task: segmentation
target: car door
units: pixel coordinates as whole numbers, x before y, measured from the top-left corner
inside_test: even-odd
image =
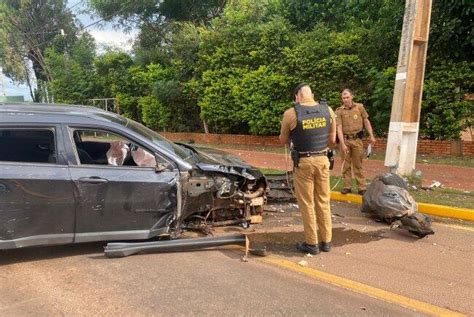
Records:
[[[177,207],[177,171],[168,169],[157,172],[155,154],[151,151],[141,146],[139,141],[123,136],[120,132],[100,128],[84,127],[67,127],[71,147],[75,153],[76,161],[69,168],[74,186],[75,199],[77,203],[75,241],[80,242],[104,240],[131,239],[144,239],[169,232],[171,223],[175,220]],[[138,166],[139,160],[131,154],[139,150],[149,158],[148,163]]]
[[[0,130],[0,249],[5,249],[47,244],[60,244],[73,242],[74,232],[75,210],[72,185],[68,168],[64,159],[64,149],[61,135],[58,131],[58,126],[54,125],[23,127],[1,125]]]

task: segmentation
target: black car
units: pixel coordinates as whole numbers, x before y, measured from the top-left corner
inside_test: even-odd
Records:
[[[37,245],[61,244],[108,240],[133,240],[164,236],[175,238],[185,229],[205,229],[212,225],[247,224],[261,221],[261,213],[266,200],[267,182],[260,171],[246,164],[238,158],[216,150],[206,150],[172,142],[140,124],[116,114],[92,107],[48,104],[0,104],[0,250]]]

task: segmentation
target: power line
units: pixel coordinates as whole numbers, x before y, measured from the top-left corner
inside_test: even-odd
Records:
[[[95,25],[119,13],[125,9],[127,7],[122,7],[122,8],[114,12],[107,16],[102,18],[97,21],[93,22],[90,24],[81,28],[82,29],[77,30],[77,33],[79,33],[90,27]],[[38,47],[44,44],[46,44],[50,42],[50,40],[49,40],[35,45],[38,46]],[[60,33],[61,31],[61,29],[56,32]]]
[[[90,24],[78,30],[78,32],[82,32],[81,31],[99,23],[106,19],[107,19],[123,10],[125,8],[122,8],[117,11],[112,13],[112,14]],[[32,32],[21,32],[22,34],[29,35],[53,34],[57,33],[61,33],[62,28],[52,31]],[[68,8],[66,6],[65,10],[68,11],[73,14],[72,9],[77,6],[83,3],[84,1],[85,0],[81,0]]]
[[[72,11],[72,9],[80,4],[81,4],[85,1],[83,0],[78,1],[76,4],[75,4],[68,8],[65,9],[69,11],[72,13],[71,9]]]

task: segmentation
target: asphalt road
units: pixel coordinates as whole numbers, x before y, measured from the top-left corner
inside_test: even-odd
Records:
[[[299,272],[265,262],[266,258],[250,257],[249,262],[241,262],[242,250],[233,248],[192,252],[138,255],[119,259],[108,259],[103,256],[103,243],[0,251],[0,316],[75,315],[179,316],[186,315],[251,315],[266,316],[283,315],[296,316],[309,315],[390,316],[423,315],[423,310],[417,310],[416,305],[407,305],[382,298],[361,293],[355,288],[343,288]],[[387,291],[394,296],[400,295],[442,308],[473,315],[474,290],[473,263],[474,232],[472,224],[458,223],[435,223],[436,234],[420,240],[402,232],[390,231],[387,227],[360,216],[356,206],[335,202],[333,206],[334,220],[334,250],[311,258],[295,252],[294,243],[302,238],[301,220],[294,206],[287,204],[273,207],[266,215],[264,224],[255,226],[247,231],[254,246],[266,246],[273,258],[294,264],[304,259],[308,264],[304,269],[327,273]],[[242,232],[239,228],[221,228],[215,234]]]

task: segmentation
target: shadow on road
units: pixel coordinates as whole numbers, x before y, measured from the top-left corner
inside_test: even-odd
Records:
[[[261,248],[266,247],[268,252],[290,257],[300,253],[295,248],[296,243],[300,241],[304,241],[304,237],[303,232],[272,232],[270,233],[258,233],[250,234],[249,237],[251,243],[251,247],[256,248]],[[333,240],[332,242],[334,247],[357,243],[363,244],[377,241],[385,238],[384,234],[387,230],[384,229],[375,231],[361,232],[356,230],[340,228],[333,228]]]
[[[106,242],[96,242],[92,243],[77,244],[54,246],[36,247],[8,250],[0,250],[0,266],[24,262],[29,262],[45,260],[56,258],[68,257],[80,255],[85,255],[89,254],[93,257],[99,256],[103,258],[103,252]]]

